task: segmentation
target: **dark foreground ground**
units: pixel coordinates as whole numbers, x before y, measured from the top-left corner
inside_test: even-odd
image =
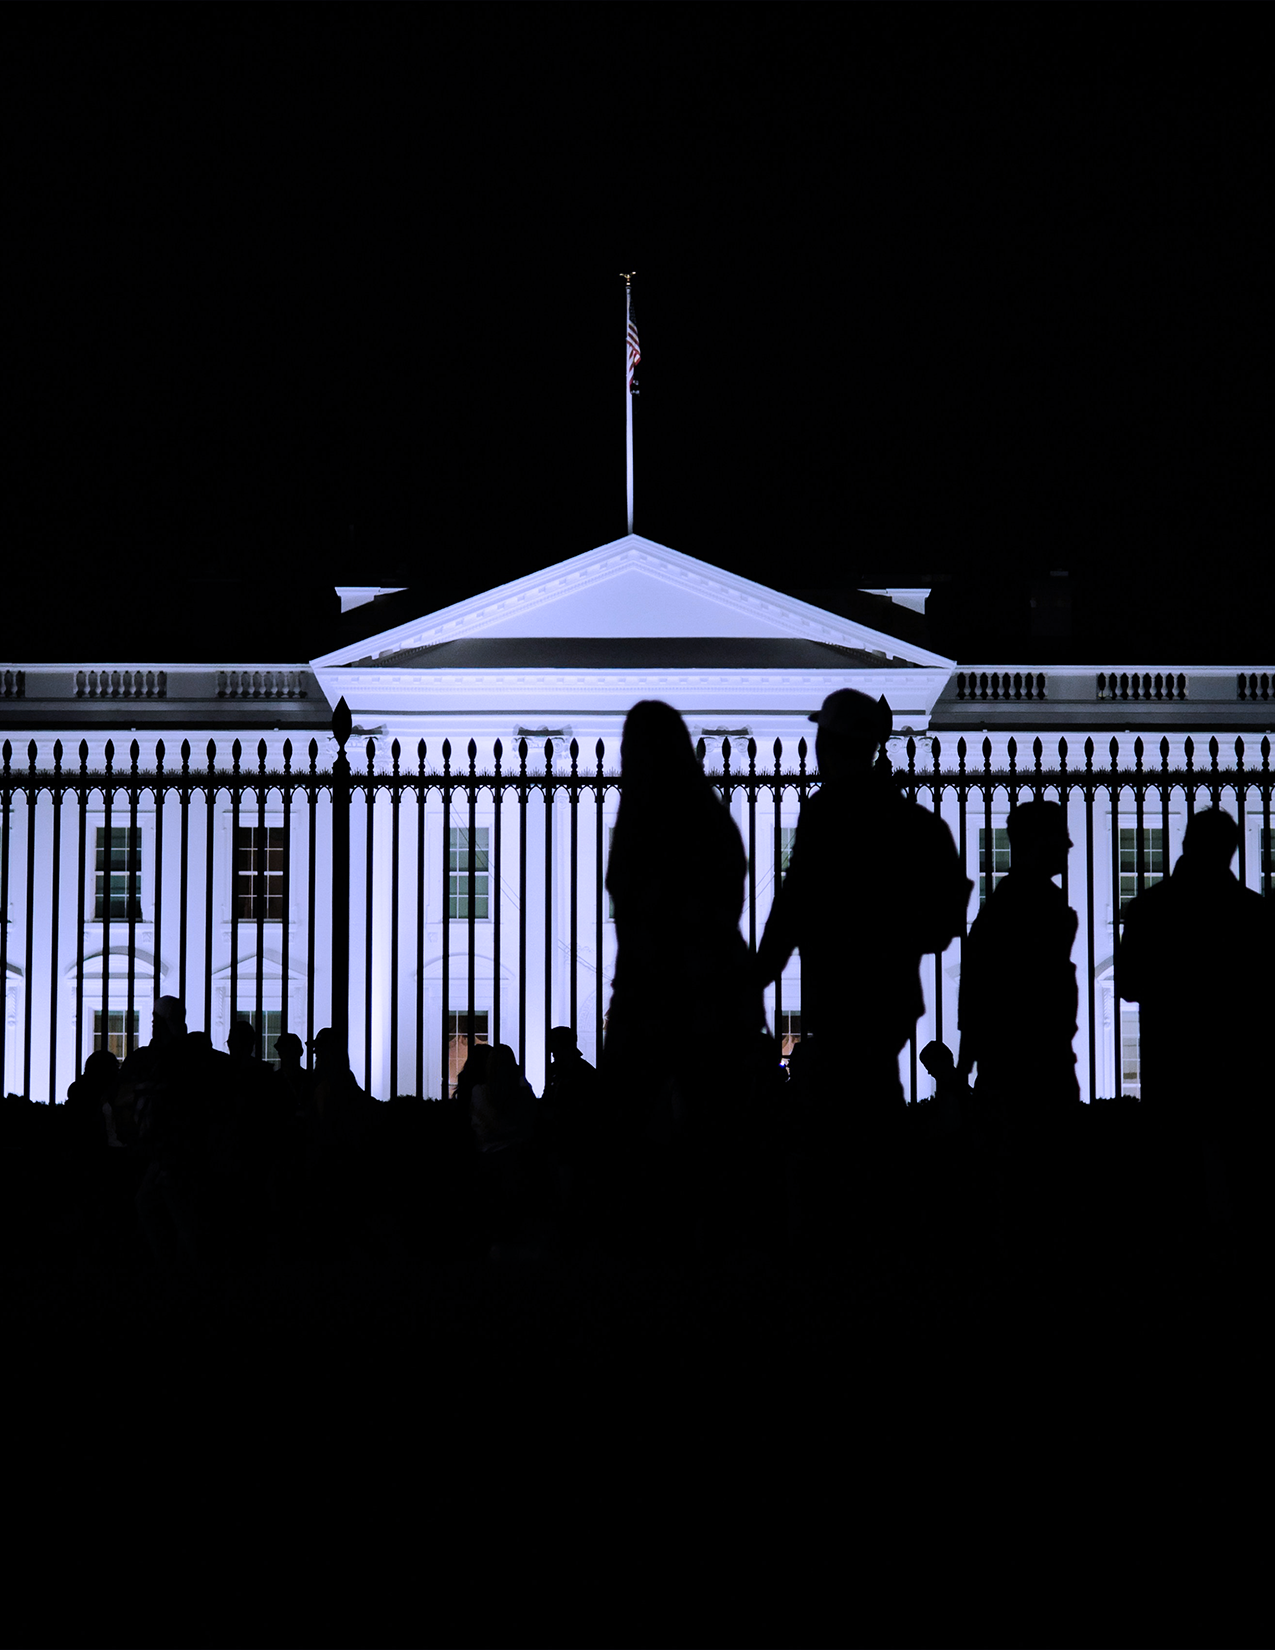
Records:
[[[1092,1219],[1092,1208],[1034,1235],[1009,1231],[977,1250],[963,1240],[957,1195],[915,1242],[837,1242],[796,1262],[721,1256],[713,1263],[649,1264],[590,1248],[443,1261],[361,1249],[321,1264],[242,1262],[166,1278],[145,1262],[12,1264],[0,1273],[6,1312],[6,1643],[62,1645],[1269,1644],[1271,1339],[1267,1269],[1235,1236],[1203,1220],[1169,1234]]]

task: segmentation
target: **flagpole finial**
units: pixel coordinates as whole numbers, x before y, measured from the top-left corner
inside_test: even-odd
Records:
[[[637,271],[622,271],[618,273],[625,279],[627,287],[631,282],[631,278]]]

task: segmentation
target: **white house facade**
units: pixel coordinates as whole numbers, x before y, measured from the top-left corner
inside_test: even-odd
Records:
[[[258,1023],[266,1052],[281,1029],[307,1036],[333,1020],[333,886],[349,925],[347,1012],[352,1069],[372,1093],[438,1093],[453,1080],[470,1033],[514,1046],[536,1090],[543,1086],[547,1026],[573,1023],[585,1058],[596,1060],[614,960],[614,933],[601,878],[618,799],[619,737],[627,709],[641,698],[665,699],[681,712],[738,824],[751,860],[744,936],[759,938],[808,785],[818,784],[809,715],[831,691],[850,686],[892,705],[891,762],[920,802],[947,818],[974,884],[969,915],[1007,862],[1006,818],[1018,794],[1057,796],[1066,804],[1074,844],[1066,887],[1081,922],[1074,957],[1082,984],[1077,1066],[1085,1099],[1138,1087],[1137,1018],[1111,991],[1121,904],[1175,862],[1191,805],[1217,799],[1242,822],[1241,878],[1269,894],[1271,869],[1269,733],[1275,672],[1269,664],[1112,661],[1107,668],[961,663],[909,641],[925,590],[872,591],[875,625],[847,619],[632,534],[450,607],[401,618],[412,592],[342,586],[358,639],[307,661],[185,663],[148,659],[14,663],[0,667],[0,722],[6,743],[0,844],[5,1090],[58,1101],[96,1042],[123,1049],[150,1038],[153,1000],[181,994],[189,1023],[221,1046],[236,1013]],[[906,1093],[929,1093],[915,1054],[933,1036],[956,1045],[961,941],[923,969],[927,1012],[901,1062]],[[800,1033],[800,956],[767,999],[771,1028],[788,1043]],[[349,804],[336,774],[333,712],[342,699],[351,716]],[[668,821],[669,921],[676,923],[678,883],[696,870],[678,859],[677,820]],[[668,1041],[704,1034],[693,1003],[669,1003]],[[334,867],[335,807],[348,819],[348,870]],[[882,865],[881,875],[906,878],[907,865]]]

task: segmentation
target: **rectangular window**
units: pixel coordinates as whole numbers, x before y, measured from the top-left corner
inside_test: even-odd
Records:
[[[467,1023],[467,1009],[449,1010],[448,1019],[449,1045],[449,1096],[455,1095],[459,1074],[468,1056]],[[488,1011],[474,1009],[474,1045],[489,1043]]]
[[[1120,906],[1122,911],[1137,894],[1136,858],[1137,840],[1137,827],[1121,827],[1119,832],[1120,872]],[[1143,826],[1144,888],[1148,888],[1162,879],[1165,874],[1163,832],[1162,826]]]
[[[796,836],[796,827],[780,827],[780,850],[779,881],[782,882],[788,871],[790,864]]]
[[[279,1069],[280,1062],[274,1048],[274,1042],[282,1034],[282,1009],[277,1009],[264,1009],[265,1031],[259,1055],[263,1063],[274,1069]],[[256,1013],[255,1009],[240,1009],[235,1016],[236,1020],[245,1022],[257,1028]]]
[[[467,920],[469,915],[468,894],[471,857],[474,871],[475,919],[487,920],[489,894],[488,827],[476,827],[474,848],[471,854],[468,827],[449,827],[448,897],[450,918]]]
[[[1121,1085],[1123,1093],[1140,1095],[1140,1041],[1139,1020],[1137,1012],[1123,1011],[1121,1015]]]
[[[283,902],[283,828],[239,826],[235,839],[235,896],[239,920],[256,920],[259,913],[265,921],[282,921],[284,917]]]
[[[801,1038],[801,1021],[800,1010],[795,1011],[783,1011],[778,1017],[777,1033],[780,1043],[781,1059],[786,1061]]]
[[[122,1062],[126,1056],[126,1010],[108,1011],[106,1047]],[[102,1049],[102,1015],[100,1010],[94,1010],[94,1030],[93,1053]],[[138,1047],[139,1025],[139,1011],[134,1010],[132,1018],[132,1047]]]
[[[106,830],[98,826],[96,833],[94,916],[99,921],[106,915],[106,901],[109,896],[109,915],[112,920],[129,918],[130,913],[128,900],[130,881],[130,869],[135,873],[133,882],[134,898],[131,914],[137,921],[142,919],[141,829],[136,830],[136,840],[130,841],[130,827],[111,827],[108,864]]]
[[[992,862],[989,869],[987,846],[987,831],[982,826],[979,830],[979,898],[980,908],[985,902],[987,897],[1010,869],[1010,850],[1008,830],[1005,826],[994,828],[992,834]]]

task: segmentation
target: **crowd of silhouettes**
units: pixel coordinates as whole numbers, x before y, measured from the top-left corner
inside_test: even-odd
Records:
[[[369,1254],[483,1261],[596,1252],[637,1260],[697,1264],[744,1257],[797,1270],[887,1253],[941,1253],[949,1265],[1111,1241],[1120,1224],[1227,1234],[1258,1255],[1269,1247],[1270,1062],[1258,1034],[1272,989],[1272,906],[1235,881],[1236,823],[1217,807],[1195,811],[1174,873],[1126,906],[1114,964],[1118,995],[1141,1006],[1142,1100],[1120,1107],[1080,1106],[1075,1057],[1077,919],[1057,882],[1071,845],[1061,807],[1024,801],[1009,815],[1010,869],[989,893],[963,944],[958,1051],[932,1041],[919,1054],[935,1088],[929,1104],[905,1106],[898,1063],[924,1009],[921,959],[944,951],[963,930],[971,888],[943,820],[903,796],[888,770],[889,705],[842,689],[814,715],[820,788],[803,803],[791,854],[755,957],[740,935],[747,863],[740,834],[671,706],[639,702],[624,724],[621,800],[605,882],[614,908],[617,957],[599,1070],[584,1060],[569,1026],[550,1031],[545,1091],[536,1096],[508,1045],[472,1047],[451,1096],[376,1101],[360,1088],[331,1030],[314,1037],[310,1066],[296,1034],[280,1035],[267,1065],[251,1023],[232,1025],[224,1053],[187,1025],[177,998],[158,1000],[151,1041],[123,1060],[97,1050],[58,1109],[6,1101],[5,1212],[10,1250],[114,1259],[169,1272]],[[764,992],[796,950],[802,965],[802,1036],[785,1064],[765,1019]],[[680,879],[670,890],[665,823],[678,820]],[[669,1029],[672,1006],[693,1006],[693,1034]]]

